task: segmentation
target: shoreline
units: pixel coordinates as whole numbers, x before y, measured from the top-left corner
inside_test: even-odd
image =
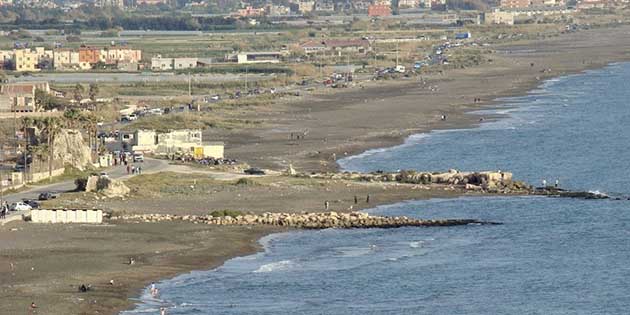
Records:
[[[605,62],[595,63],[591,63],[584,67],[577,67],[571,71],[560,71],[548,74],[538,79],[526,81],[514,89],[497,94],[491,99],[470,107],[461,108],[454,128],[441,128],[442,126],[437,126],[437,128],[428,128],[406,129],[396,136],[392,137],[382,138],[377,145],[366,145],[347,151],[343,158],[335,160],[333,170],[340,170],[339,160],[356,157],[366,154],[373,150],[391,150],[406,144],[410,137],[424,134],[429,135],[435,131],[464,130],[479,128],[481,124],[497,121],[506,117],[510,114],[502,114],[496,113],[484,118],[484,122],[478,122],[479,115],[473,113],[477,111],[484,110],[496,111],[504,107],[505,99],[524,96],[540,87],[550,80],[559,79],[569,76],[582,74],[588,71],[601,69],[619,63],[630,62],[630,55],[626,57]],[[230,260],[264,253],[266,245],[261,242],[264,240],[270,241],[276,236],[289,234],[296,231],[284,231],[280,232],[271,232],[260,237],[255,243],[259,245],[257,250],[251,252],[243,255],[231,257],[227,257],[221,265],[202,270],[207,271],[215,270]],[[395,85],[403,86],[407,84],[414,84],[406,82],[396,82]],[[167,281],[175,278],[166,278],[159,281]],[[384,205],[379,205],[368,209],[375,209]],[[398,202],[405,202],[409,200],[402,200]],[[123,314],[121,311],[115,314]],[[392,204],[388,204],[384,206],[391,206]],[[187,274],[195,270],[189,272],[183,274]]]
[[[329,157],[333,152],[337,157],[352,156],[374,149],[390,149],[405,142],[413,134],[429,133],[436,130],[467,129],[475,128],[479,123],[477,115],[470,113],[478,110],[499,109],[502,103],[500,98],[517,97],[533,90],[546,80],[580,73],[588,70],[599,69],[617,62],[630,60],[630,56],[624,52],[630,50],[630,40],[619,44],[617,36],[626,29],[626,38],[630,38],[627,26],[615,29],[601,29],[589,31],[584,41],[600,37],[609,44],[604,49],[615,50],[610,55],[601,52],[597,42],[586,48],[585,56],[591,56],[598,61],[587,64],[581,63],[574,57],[568,61],[556,52],[530,55],[524,57],[497,55],[495,63],[487,67],[483,65],[467,69],[449,70],[444,76],[436,75],[426,76],[430,82],[440,86],[440,92],[410,91],[409,87],[418,87],[417,80],[398,82],[370,82],[373,92],[354,89],[313,97],[295,104],[283,104],[279,110],[286,120],[270,120],[272,124],[280,125],[286,130],[292,130],[303,123],[312,130],[307,141],[294,145],[286,145],[286,134],[269,131],[269,127],[242,132],[226,151],[230,155],[249,161],[260,152],[261,158],[254,159],[252,164],[280,168],[294,161],[301,170],[339,170],[338,159],[333,160]],[[221,242],[240,242],[236,248],[227,246],[208,260],[208,253],[202,252],[196,253],[180,248],[169,257],[146,251],[147,266],[150,270],[141,276],[133,274],[127,286],[115,288],[116,305],[108,308],[81,304],[85,313],[118,314],[122,311],[134,309],[135,299],[142,294],[150,282],[168,279],[196,270],[213,270],[231,259],[252,255],[262,251],[260,239],[279,233],[286,233],[286,229],[262,228],[252,232],[241,229],[219,229],[210,235],[198,233],[204,237],[213,237]],[[568,35],[546,40],[530,42],[527,47],[543,45],[545,49],[558,49],[555,45],[581,55],[581,48],[565,48],[562,43],[571,42],[576,35]],[[541,75],[538,66],[534,72],[524,63],[528,60],[561,66]],[[148,228],[143,226],[120,225],[120,228],[135,236],[135,229]],[[94,283],[109,275],[106,271],[92,276]],[[448,122],[441,122],[438,117],[441,112],[448,114]],[[57,233],[56,227],[44,227],[48,233]],[[480,103],[471,103],[471,99],[478,96],[484,100]],[[152,231],[152,237],[160,238],[159,231]],[[501,115],[490,118],[486,122],[501,119]],[[176,228],[170,225],[161,225],[156,228]],[[57,293],[52,299],[68,297]],[[191,225],[177,228],[195,230]],[[418,97],[422,97],[422,106],[417,106]],[[488,82],[476,82],[488,76]],[[25,226],[25,233],[35,229]],[[519,44],[511,44],[504,47],[517,47]],[[391,110],[384,110],[382,106],[390,106]],[[220,234],[231,232],[226,238]],[[585,35],[581,31],[577,36]],[[368,97],[371,101],[363,102]]]

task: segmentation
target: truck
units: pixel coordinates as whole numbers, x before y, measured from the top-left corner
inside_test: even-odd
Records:
[[[463,33],[456,33],[455,35],[455,39],[460,40],[464,39],[468,39],[471,38],[471,34],[470,32],[467,32]]]

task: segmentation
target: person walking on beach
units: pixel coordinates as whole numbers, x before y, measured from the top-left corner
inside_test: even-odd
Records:
[[[554,184],[555,188],[559,188],[559,179],[556,179],[555,182],[555,186]]]
[[[358,204],[358,199],[356,195],[354,197],[354,204]]]
[[[366,198],[366,203],[370,203],[370,195],[368,194]]]
[[[324,206],[325,204],[325,210],[328,210],[329,208],[329,201],[325,201]]]
[[[128,164],[126,167],[127,174],[130,174],[130,167]]]

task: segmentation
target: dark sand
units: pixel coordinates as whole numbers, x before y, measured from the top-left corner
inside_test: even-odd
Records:
[[[491,48],[502,51],[488,56],[493,62],[474,68],[453,70],[424,77],[437,91],[421,87],[416,78],[397,82],[371,82],[360,88],[311,97],[299,102],[276,104],[254,115],[246,111],[241,118],[265,119],[264,127],[253,129],[209,132],[210,136],[227,141],[227,155],[248,162],[252,165],[280,169],[291,163],[300,170],[328,170],[337,168],[332,153],[338,158],[373,148],[397,145],[409,134],[439,129],[466,128],[476,125],[478,118],[466,112],[486,106],[497,106],[496,97],[524,94],[545,79],[603,66],[609,63],[630,59],[630,26],[621,28],[588,30],[539,41],[530,41]],[[232,257],[250,254],[259,249],[257,241],[261,236],[280,231],[272,228],[212,227],[178,223],[160,224],[119,224],[111,226],[58,225],[54,226],[17,223],[0,227],[0,314],[27,314],[28,305],[33,301],[40,305],[39,314],[113,314],[132,305],[129,296],[137,296],[140,290],[150,282],[192,270],[213,268]],[[156,212],[199,213],[216,208],[237,208],[255,212],[260,211],[293,209],[297,211],[321,208],[323,198],[341,201],[333,206],[347,207],[349,195],[374,189],[381,191],[381,202],[393,202],[404,199],[443,196],[444,190],[427,191],[421,194],[400,188],[389,190],[391,194],[384,192],[382,187],[349,188],[329,191],[336,197],[319,190],[310,198],[312,191],[281,188],[266,193],[261,186],[255,199],[232,193],[219,192],[203,203],[198,199],[172,195],[171,203],[165,202],[166,207],[157,207],[145,196],[124,203],[109,202],[104,205],[120,210]],[[309,130],[306,138],[298,143],[288,141],[289,133]],[[90,283],[97,289],[89,293],[77,293],[79,283]],[[123,264],[132,255],[139,262],[133,267]],[[449,115],[445,123],[438,118],[441,114]],[[107,282],[114,278],[116,286],[108,287]],[[473,98],[481,98],[483,103],[474,103]],[[287,194],[282,199],[271,193]]]

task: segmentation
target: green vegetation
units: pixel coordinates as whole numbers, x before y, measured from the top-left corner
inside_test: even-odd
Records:
[[[166,132],[170,130],[188,129],[226,128],[224,129],[241,128],[245,128],[256,123],[250,120],[242,120],[236,119],[220,118],[214,115],[206,113],[179,113],[166,115],[146,117],[125,126],[124,130],[131,130],[146,129],[155,130],[161,132]]]
[[[257,182],[251,179],[247,178],[241,178],[236,181],[235,185],[245,185],[250,186],[257,185]]]

